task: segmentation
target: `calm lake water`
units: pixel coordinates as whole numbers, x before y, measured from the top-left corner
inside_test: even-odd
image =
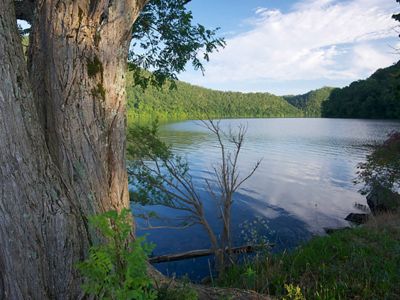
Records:
[[[323,234],[325,227],[341,227],[349,224],[343,219],[351,212],[357,212],[354,203],[366,204],[366,199],[357,192],[360,187],[353,184],[357,164],[363,161],[370,150],[368,145],[383,141],[388,133],[394,130],[400,130],[400,123],[392,121],[325,119],[232,119],[220,121],[223,129],[234,128],[242,124],[249,126],[240,160],[240,169],[243,174],[249,171],[258,159],[262,159],[261,166],[236,194],[233,209],[233,243],[240,246],[244,241],[240,226],[243,222],[261,218],[268,221],[269,230],[262,226],[257,227],[260,235],[266,235],[271,242],[277,244],[273,251],[290,249],[309,239],[314,235]],[[161,126],[161,137],[173,146],[174,151],[187,158],[195,181],[205,200],[206,212],[212,224],[217,230],[220,226],[214,203],[204,190],[204,178],[212,178],[210,170],[213,164],[218,163],[220,154],[215,137],[196,121],[187,121]],[[138,235],[148,234],[148,240],[154,242],[157,246],[154,251],[156,255],[181,252],[209,247],[208,237],[200,226],[182,230],[165,229],[148,231],[140,229],[144,224],[138,219]],[[157,266],[164,274],[181,276],[187,274],[194,280],[209,276],[209,263],[212,264],[211,257],[177,262],[158,264]],[[179,213],[160,207],[148,207],[144,208],[155,211],[162,217],[174,217]]]

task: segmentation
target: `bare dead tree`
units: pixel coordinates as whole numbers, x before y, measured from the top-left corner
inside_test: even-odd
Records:
[[[222,221],[221,237],[219,238],[209,223],[203,207],[204,200],[200,196],[192,177],[189,172],[189,166],[186,160],[174,154],[169,147],[158,139],[155,129],[151,130],[141,127],[129,135],[137,140],[132,141],[136,148],[130,152],[142,154],[132,164],[128,171],[136,184],[137,191],[133,194],[136,201],[144,200],[151,204],[156,204],[186,212],[187,216],[181,226],[185,227],[199,223],[206,231],[216,258],[217,269],[221,271],[232,260],[231,215],[234,194],[244,182],[252,176],[260,165],[261,160],[257,161],[251,171],[242,177],[238,167],[240,154],[242,150],[247,130],[246,126],[240,125],[237,131],[231,129],[227,132],[222,130],[219,121],[207,120],[200,123],[212,133],[213,133],[218,142],[221,157],[219,162],[213,166],[213,179],[205,179],[205,184],[208,192],[215,201],[219,211],[219,215]]]
[[[228,249],[228,253],[231,254],[229,250],[232,248],[231,227],[231,213],[233,201],[233,195],[242,185],[246,181],[253,175],[258,168],[262,160],[258,160],[249,173],[242,177],[238,168],[239,157],[241,152],[247,131],[247,126],[242,125],[238,125],[238,129],[235,133],[230,127],[228,134],[221,130],[220,121],[209,120],[200,122],[215,135],[218,141],[221,156],[218,164],[213,167],[214,178],[216,179],[219,194],[215,193],[210,180],[206,179],[207,189],[216,202],[218,206],[223,225],[222,233],[220,241],[220,248],[224,249]],[[232,150],[228,149],[224,141],[224,137],[230,145],[234,145]],[[219,262],[226,266],[226,262]],[[230,259],[229,255],[227,258]]]

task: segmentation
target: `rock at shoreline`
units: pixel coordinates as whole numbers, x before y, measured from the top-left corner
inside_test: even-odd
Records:
[[[350,227],[343,227],[341,228],[323,228],[326,234],[330,235],[336,233],[336,232],[340,232],[350,229]]]
[[[400,206],[400,195],[390,190],[390,189],[379,186],[375,186],[371,191],[366,197],[368,205],[371,211],[375,215],[384,212],[393,211],[397,210]]]
[[[369,215],[367,214],[353,213],[351,213],[344,219],[355,224],[359,225],[363,224],[367,222],[369,218]]]

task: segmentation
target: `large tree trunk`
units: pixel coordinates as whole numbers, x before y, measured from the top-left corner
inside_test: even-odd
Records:
[[[0,135],[0,186],[1,190],[0,207],[0,299],[28,299],[64,298],[78,293],[79,281],[73,263],[82,258],[89,241],[85,225],[85,215],[81,214],[78,200],[68,183],[64,182],[57,167],[52,163],[39,122],[27,78],[26,65],[24,61],[20,38],[17,32],[12,1],[0,0],[1,13],[0,18]]]
[[[80,293],[80,279],[75,269],[75,263],[84,258],[91,239],[86,220],[88,215],[111,209],[120,209],[128,206],[127,178],[125,168],[125,107],[124,76],[130,29],[145,2],[140,0],[97,1],[37,0],[29,58],[29,76],[17,30],[13,2],[9,0],[0,0],[0,237],[0,299],[76,299]]]
[[[125,110],[126,106],[125,87],[125,73],[132,26],[145,1],[124,0],[112,1],[77,1],[43,0],[37,2],[37,14],[34,20],[30,42],[29,61],[28,67],[41,121],[45,131],[46,140],[52,157],[69,184],[73,185],[86,211],[103,211],[128,207],[128,189],[125,159]]]

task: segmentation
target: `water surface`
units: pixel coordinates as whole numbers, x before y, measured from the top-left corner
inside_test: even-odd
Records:
[[[238,245],[244,243],[239,224],[257,217],[269,221],[269,230],[259,226],[260,234],[265,234],[271,242],[276,243],[275,252],[293,248],[316,234],[323,234],[325,227],[339,227],[348,225],[344,218],[351,212],[357,212],[354,203],[366,204],[366,199],[357,192],[360,187],[353,184],[358,164],[363,161],[370,150],[370,145],[384,140],[387,134],[394,130],[400,130],[400,123],[392,121],[327,119],[233,119],[221,121],[221,127],[226,130],[245,124],[248,128],[246,139],[240,160],[240,171],[244,174],[249,172],[258,159],[263,159],[260,167],[250,180],[245,183],[235,196],[235,202],[233,208],[233,223],[234,243]],[[220,154],[215,137],[195,120],[164,125],[161,129],[161,137],[173,146],[174,151],[187,158],[195,181],[205,201],[206,211],[212,224],[217,230],[220,226],[214,203],[204,190],[204,178],[212,178],[212,165],[219,162]],[[208,248],[209,244],[207,236],[200,226],[182,230],[157,230],[148,231],[139,229],[144,224],[139,221],[138,235],[149,233],[148,240],[156,243],[155,254],[175,253],[190,250]],[[168,276],[175,272],[179,276],[187,273],[193,279],[199,279],[209,274],[210,257],[193,260],[160,264],[157,267]],[[159,207],[150,207],[162,217],[174,217],[178,212]]]

